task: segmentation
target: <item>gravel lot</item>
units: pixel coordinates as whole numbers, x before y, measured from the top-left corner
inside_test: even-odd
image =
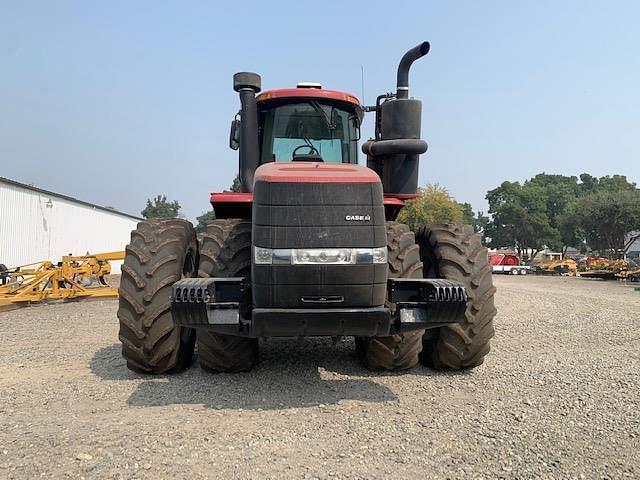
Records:
[[[251,374],[209,375],[195,366],[179,376],[145,377],[127,371],[117,341],[116,300],[37,306],[0,314],[0,478],[448,478],[640,478],[640,292],[618,283],[564,278],[496,277],[498,312],[493,350],[483,366],[469,373],[438,373],[422,367],[402,374],[371,374],[358,366],[351,339],[336,344],[326,339],[269,341],[261,344],[261,363]]]

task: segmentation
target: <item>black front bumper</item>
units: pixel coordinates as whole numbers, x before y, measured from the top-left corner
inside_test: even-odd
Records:
[[[175,283],[172,290],[172,313],[175,320],[183,326],[207,329],[226,334],[253,337],[328,336],[352,335],[361,336],[384,336],[411,330],[434,328],[463,320],[468,300],[462,283],[438,279],[389,279],[387,283],[388,297],[394,308],[381,307],[357,308],[310,308],[298,309],[252,308],[251,303],[250,285],[242,278],[213,278],[193,279],[182,279]]]

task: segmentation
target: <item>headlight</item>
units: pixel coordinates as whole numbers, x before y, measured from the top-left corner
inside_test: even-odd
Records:
[[[365,264],[383,264],[387,262],[387,247],[369,248],[326,248],[304,249],[271,249],[254,246],[254,261],[256,265],[277,264],[306,265],[342,265]]]
[[[254,247],[254,258],[255,264],[273,264],[273,250],[271,249],[259,247]]]
[[[373,257],[373,263],[379,264],[382,263],[387,263],[387,247],[381,247],[379,248],[374,248],[372,249]]]
[[[291,262],[293,264],[332,264],[336,265],[349,264],[356,264],[356,253],[355,249],[292,249]]]

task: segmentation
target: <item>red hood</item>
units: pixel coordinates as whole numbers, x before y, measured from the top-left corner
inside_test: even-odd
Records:
[[[353,164],[340,164],[316,162],[272,162],[261,165],[255,172],[254,181],[270,182],[305,183],[373,183],[380,182],[379,176],[371,169]]]

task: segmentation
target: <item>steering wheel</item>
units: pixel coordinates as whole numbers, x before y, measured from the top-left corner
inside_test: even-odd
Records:
[[[314,154],[319,156],[319,152],[318,151],[314,146],[306,144],[304,144],[295,148],[292,153],[292,157],[295,157],[297,151],[302,148],[308,148],[309,150],[308,155],[310,155]]]

